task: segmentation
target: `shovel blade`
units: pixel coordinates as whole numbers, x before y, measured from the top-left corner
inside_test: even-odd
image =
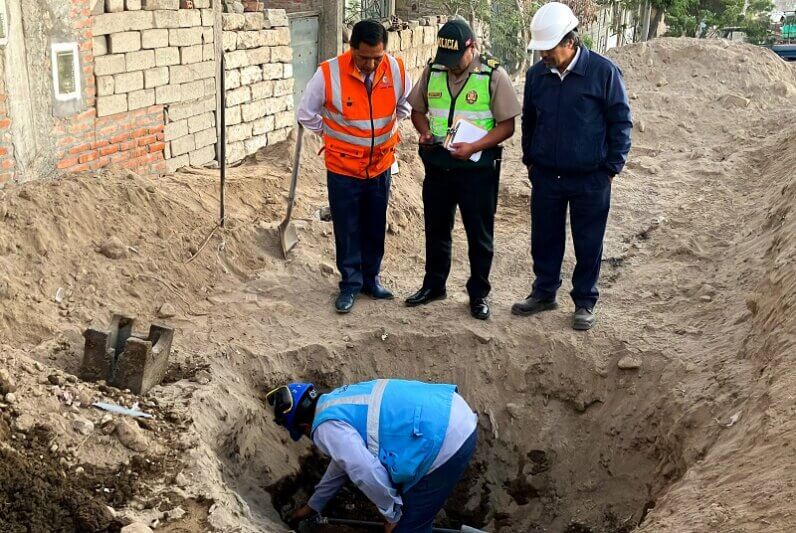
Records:
[[[298,236],[296,228],[292,222],[286,219],[279,227],[280,242],[283,256],[286,260],[289,253],[299,242]]]

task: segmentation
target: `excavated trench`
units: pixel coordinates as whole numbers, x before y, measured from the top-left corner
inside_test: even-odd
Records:
[[[341,346],[312,345],[282,353],[247,371],[260,399],[263,381],[275,384],[287,379],[310,380],[318,387],[330,389],[346,383],[386,376],[454,383],[479,416],[479,446],[474,461],[438,520],[439,526],[457,528],[463,524],[495,531],[625,532],[636,528],[660,493],[683,472],[677,465],[677,438],[659,430],[661,417],[673,404],[660,389],[656,368],[646,367],[645,373],[618,370],[615,359],[628,349],[616,339],[595,336],[586,343],[573,337],[572,343],[549,339],[537,332],[528,332],[520,338],[489,337],[466,330],[429,336],[413,333],[391,334],[379,329]],[[263,471],[269,474],[259,488],[270,493],[271,517],[286,516],[288,510],[306,501],[329,461],[312,452],[308,446],[290,444],[273,426],[268,414],[260,412],[232,422],[234,431],[217,452],[229,468],[230,487],[245,485],[234,476]],[[379,520],[375,510],[353,486],[346,487],[325,511],[326,516],[352,519]],[[254,443],[281,439],[277,452],[257,448]],[[339,526],[321,531],[345,531]]]

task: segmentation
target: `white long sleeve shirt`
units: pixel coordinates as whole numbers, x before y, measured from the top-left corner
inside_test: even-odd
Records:
[[[393,524],[401,519],[403,502],[397,490],[393,485],[385,468],[375,456],[368,451],[365,442],[355,428],[341,421],[328,421],[318,425],[313,434],[313,441],[320,451],[332,459],[308,504],[313,510],[320,512],[349,478],[375,505],[386,519]],[[459,394],[454,394],[447,431],[440,450],[429,471],[431,473],[454,456],[475,430],[477,425],[477,416]]]
[[[322,111],[325,101],[325,83],[322,69],[318,68],[306,87],[297,111],[297,121],[307,129],[318,134],[322,134],[323,124]],[[406,70],[404,92],[397,104],[397,116],[399,120],[411,115],[411,106],[406,102],[413,85],[411,77]],[[375,71],[367,77],[372,81]]]

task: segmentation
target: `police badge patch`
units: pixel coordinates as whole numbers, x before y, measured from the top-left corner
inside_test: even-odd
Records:
[[[478,99],[478,95],[477,91],[473,90],[469,91],[466,95],[466,100],[468,104],[472,105],[476,103]]]

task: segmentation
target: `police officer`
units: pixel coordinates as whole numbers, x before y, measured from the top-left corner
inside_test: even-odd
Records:
[[[375,505],[385,520],[385,533],[431,533],[433,521],[465,471],[474,453],[477,439],[477,417],[453,385],[423,383],[414,381],[381,379],[344,386],[322,395],[310,383],[294,383],[274,389],[266,397],[274,409],[275,422],[287,429],[294,442],[308,436],[320,451],[332,459],[308,504],[293,512],[290,522],[297,522],[321,511],[349,478]]]
[[[531,248],[535,278],[531,295],[511,307],[515,315],[529,315],[556,308],[556,294],[561,284],[561,270],[566,238],[566,217],[568,208],[576,261],[572,279],[571,296],[576,308],[573,318],[573,329],[587,330],[593,327],[596,321],[594,310],[599,294],[597,287],[601,264],[603,244],[610,204],[612,181],[624,166],[631,144],[632,119],[621,70],[609,60],[581,45],[577,32],[578,20],[568,6],[553,1],[540,8],[531,23],[532,39],[529,48],[541,51],[542,60],[528,70],[525,87],[522,132],[523,162],[527,165],[532,186],[531,211]]]
[[[515,119],[522,111],[509,76],[496,60],[478,53],[474,33],[465,21],[457,19],[445,24],[438,33],[436,58],[426,68],[408,98],[412,111],[412,121],[420,136],[420,153],[425,169],[423,193],[426,245],[426,271],[422,288],[406,300],[407,306],[418,306],[446,296],[446,283],[451,267],[452,230],[457,205],[460,211],[467,237],[471,272],[467,287],[470,298],[470,312],[477,319],[487,319],[491,313],[486,298],[490,291],[489,275],[493,256],[493,235],[502,147],[498,144],[514,135]],[[449,130],[461,118],[489,132],[477,142],[452,144],[449,151],[442,144]],[[471,156],[481,152],[479,161],[471,161]]]

